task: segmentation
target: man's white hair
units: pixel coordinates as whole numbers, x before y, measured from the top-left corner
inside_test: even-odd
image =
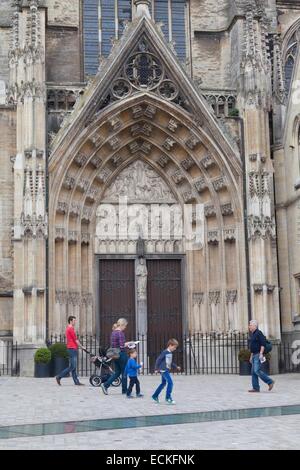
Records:
[[[258,321],[254,319],[252,321],[251,319],[249,323],[255,325],[257,328],[258,326]]]

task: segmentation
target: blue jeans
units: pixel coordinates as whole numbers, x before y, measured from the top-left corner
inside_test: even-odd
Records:
[[[163,389],[166,385],[167,384],[166,396],[166,400],[173,398],[171,396],[171,395],[173,388],[173,382],[170,374],[169,371],[166,370],[165,372],[161,372],[161,377],[162,381],[152,396],[154,398],[158,398],[159,395]]]
[[[68,349],[70,362],[69,367],[63,370],[57,377],[60,379],[66,376],[71,372],[74,383],[78,385],[79,381],[76,371],[77,367],[78,351],[77,349]]]
[[[251,372],[252,376],[252,388],[259,391],[260,389],[259,382],[259,378],[264,382],[269,385],[274,381],[265,373],[261,370],[261,363],[259,359],[259,352],[258,354],[254,354],[252,358],[252,368]]]
[[[114,360],[115,373],[111,375],[109,379],[102,385],[104,385],[106,389],[110,387],[112,383],[115,380],[121,375],[122,375],[122,392],[124,395],[127,391],[127,377],[125,373],[124,375],[126,365],[128,358],[126,353],[122,351],[121,351],[119,359]]]

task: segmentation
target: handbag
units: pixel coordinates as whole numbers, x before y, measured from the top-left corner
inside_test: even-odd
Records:
[[[106,352],[106,356],[110,359],[119,359],[120,357],[120,352],[121,352],[120,348],[108,348]]]

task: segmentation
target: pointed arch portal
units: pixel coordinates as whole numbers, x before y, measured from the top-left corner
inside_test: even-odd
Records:
[[[145,17],[129,28],[117,50],[112,52],[110,60],[87,90],[71,116],[54,141],[49,166],[49,213],[50,313],[50,331],[62,332],[68,313],[73,312],[78,319],[81,333],[104,333],[109,327],[101,323],[101,312],[104,308],[99,285],[99,260],[132,260],[129,279],[134,298],[129,300],[130,309],[135,305],[134,319],[137,329],[146,335],[150,328],[152,335],[171,324],[182,325],[174,333],[185,330],[210,331],[243,330],[247,322],[245,249],[242,196],[242,169],[239,157],[228,141],[201,97],[179,65],[153,23]],[[152,275],[158,276],[154,261],[179,260],[180,266],[169,278],[180,292],[178,299],[178,315],[175,321],[170,317],[162,318],[168,307],[162,302],[157,307],[161,313],[155,325],[151,316],[157,293],[138,255],[142,243],[145,256]],[[166,220],[163,216],[151,217],[150,208],[161,206],[165,208],[176,207],[183,211],[186,204],[191,206],[191,226],[196,227],[198,220],[196,207],[204,207],[203,243],[188,245],[185,238],[160,230]],[[140,206],[145,213],[132,223],[136,236],[111,237],[111,233],[119,233],[128,217],[124,217],[118,203],[118,196],[127,196],[127,211]],[[153,220],[157,222],[158,236],[152,236]],[[169,223],[174,230],[174,216]],[[173,312],[177,308],[170,303],[170,308]],[[106,226],[110,227],[109,236],[105,230]],[[116,280],[121,286],[121,278]]]

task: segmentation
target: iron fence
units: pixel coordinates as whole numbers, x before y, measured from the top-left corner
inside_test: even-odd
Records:
[[[201,374],[239,374],[239,365],[238,354],[241,349],[247,349],[249,337],[247,333],[211,333],[207,334],[199,333],[190,333],[184,335],[173,355],[174,362],[181,367],[180,373],[188,375]],[[139,342],[137,346],[138,356],[137,360],[144,363],[140,374],[153,374],[155,371],[155,363],[156,359],[162,350],[166,348],[169,336],[161,334],[149,339],[146,335],[138,334],[135,339]],[[274,344],[272,354],[278,349],[278,373],[285,373],[300,372],[300,364],[296,364],[294,359],[295,355],[295,350],[292,344],[286,343]],[[103,354],[109,345],[100,343],[98,337],[87,335],[77,337],[87,351],[95,355]],[[95,372],[95,366],[90,360],[90,356],[80,349],[78,350],[78,373],[82,376],[89,376]],[[65,335],[51,335],[48,344],[59,342],[65,343]]]
[[[20,372],[20,365],[18,355],[18,344],[12,340],[0,340],[0,376],[19,376]]]
[[[176,364],[181,367],[181,373],[188,375],[197,374],[239,374],[239,367],[238,354],[240,349],[246,349],[248,344],[248,337],[247,333],[214,334],[191,333],[183,336],[176,351],[173,353],[173,359]],[[138,361],[143,362],[143,366],[141,370],[141,374],[153,374],[155,371],[155,363],[156,359],[162,350],[166,348],[169,336],[163,335],[157,335],[149,340],[147,336],[142,334],[138,334],[135,339],[139,342],[137,346],[138,356]],[[85,349],[95,355],[105,351],[108,345],[100,344],[98,337],[86,335],[77,337]],[[93,374],[95,370],[94,364],[90,361],[90,357],[83,350],[79,349],[78,354],[78,373],[82,376],[87,376]],[[59,342],[65,343],[65,335],[52,335],[49,339],[48,344]]]

